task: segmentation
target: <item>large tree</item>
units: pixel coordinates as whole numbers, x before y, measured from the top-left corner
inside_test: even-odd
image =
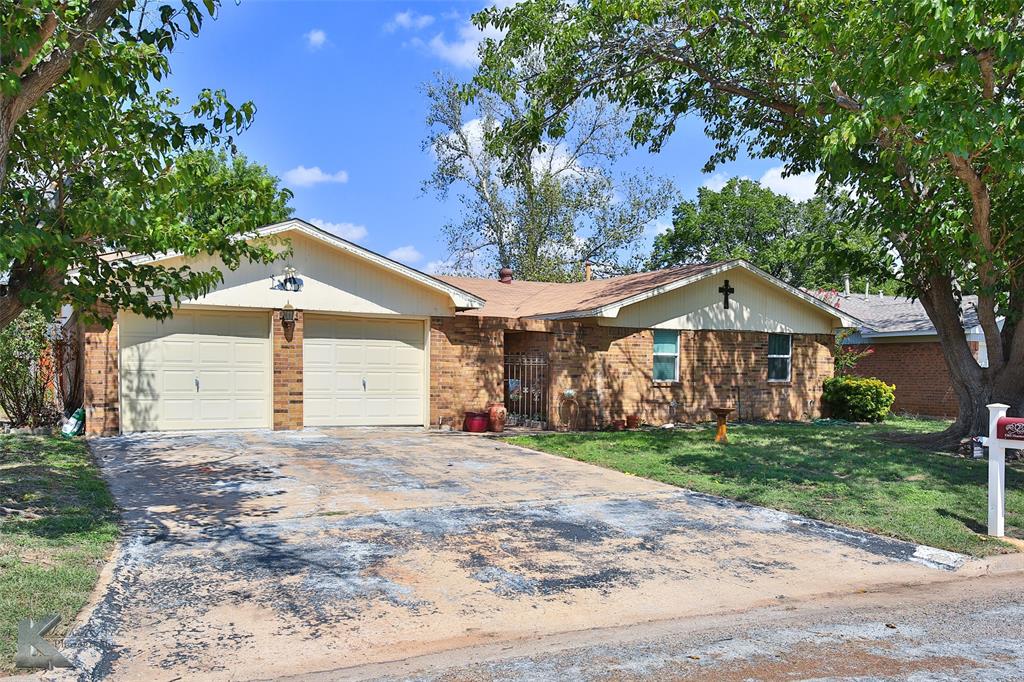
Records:
[[[191,150],[218,147],[233,149],[232,136],[249,126],[255,109],[251,103],[233,106],[222,91],[202,90],[193,106],[184,106],[158,83],[169,74],[168,57],[178,40],[197,35],[205,17],[216,14],[216,0],[179,0],[158,6],[132,0],[0,0],[0,224],[4,233],[0,245],[0,329],[30,305],[52,314],[62,303],[70,303],[87,315],[110,318],[107,310],[125,308],[156,317],[169,315],[178,300],[206,292],[220,280],[220,272],[142,265],[107,254],[178,252],[186,254],[219,253],[230,268],[245,259],[268,260],[276,255],[270,246],[240,239],[278,212],[273,191],[267,193],[266,179],[238,169],[214,168],[217,157],[188,156]],[[196,192],[196,174],[204,163],[211,172],[202,193]],[[241,200],[250,191],[267,199],[250,204]],[[210,210],[197,209],[197,199]]]
[[[671,206],[675,192],[670,182],[643,172],[633,175],[615,174],[610,166],[625,152],[622,112],[605,102],[587,102],[572,108],[559,140],[539,149],[496,151],[487,141],[507,122],[523,114],[517,103],[483,95],[469,108],[456,82],[443,77],[425,88],[431,105],[428,118],[429,133],[424,145],[436,159],[435,169],[425,186],[443,198],[455,192],[461,207],[459,219],[444,226],[449,251],[448,266],[452,273],[494,275],[500,267],[511,267],[519,278],[543,281],[573,281],[582,279],[588,262],[599,277],[636,270],[644,264],[644,231]]]
[[[870,234],[845,224],[835,206],[843,204],[844,197],[816,197],[803,201],[796,201],[750,179],[732,177],[719,189],[699,187],[696,200],[683,200],[674,208],[672,226],[655,238],[650,267],[665,267],[682,263],[705,262],[742,258],[794,286],[809,289],[838,289],[844,285],[844,275],[850,275],[857,290],[867,284],[876,290],[893,290],[891,258],[879,261]],[[845,267],[834,267],[837,262],[843,263]]]
[[[875,235],[879,256],[892,250],[899,255],[901,282],[921,300],[937,330],[960,404],[960,415],[946,437],[985,431],[988,401],[1008,402],[1018,414],[1024,405],[1024,232],[1016,226],[1024,194],[1024,109],[1019,72],[1024,52],[1024,11],[1017,0],[916,0],[904,3],[863,0],[691,0],[604,0],[597,2],[526,0],[503,10],[493,8],[475,16],[478,24],[494,24],[505,36],[485,44],[476,87],[506,97],[526,91],[527,112],[503,131],[513,140],[535,142],[559,130],[567,110],[583,99],[600,96],[633,111],[632,140],[658,150],[684,115],[699,115],[717,146],[707,169],[740,153],[782,159],[790,173],[821,171],[821,184],[851,189],[858,202],[850,219]],[[978,312],[990,364],[984,369],[975,361],[960,322],[959,290],[978,293]],[[518,63],[526,57],[544,62],[527,80],[510,81]]]

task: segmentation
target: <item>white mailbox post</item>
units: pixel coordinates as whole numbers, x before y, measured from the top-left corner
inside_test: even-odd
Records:
[[[1005,522],[1005,452],[1007,447],[1018,448],[1024,444],[1021,440],[1013,441],[997,438],[997,429],[998,421],[1006,416],[1009,405],[995,403],[987,405],[990,413],[988,437],[983,441],[988,448],[988,535],[996,537],[1003,537]]]

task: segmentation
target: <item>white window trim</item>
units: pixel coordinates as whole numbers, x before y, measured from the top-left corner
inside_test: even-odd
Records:
[[[787,375],[785,379],[776,379],[768,378],[768,383],[787,383],[792,381],[792,364],[793,336],[791,333],[769,333],[769,340],[772,335],[779,336],[787,336],[789,341],[788,348],[788,353],[783,355],[767,353],[768,360],[772,359],[783,358],[787,359]],[[769,345],[770,348],[770,340]]]
[[[661,384],[678,383],[680,374],[680,364],[679,360],[680,354],[680,346],[679,333],[676,329],[675,333],[676,345],[676,349],[674,354],[666,353],[657,353],[652,351],[652,378],[654,383]],[[653,374],[654,360],[659,357],[673,357],[674,361],[673,365],[674,371],[673,379],[653,379]],[[656,335],[656,331],[673,331],[671,330],[652,330],[652,343]]]

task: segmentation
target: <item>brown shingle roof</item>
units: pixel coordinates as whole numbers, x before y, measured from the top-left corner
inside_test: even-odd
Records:
[[[466,311],[461,314],[497,317],[531,317],[590,311],[631,297],[722,265],[723,263],[689,264],[666,269],[611,278],[572,283],[551,283],[515,280],[506,284],[496,279],[438,276],[442,280],[487,301],[482,308]]]

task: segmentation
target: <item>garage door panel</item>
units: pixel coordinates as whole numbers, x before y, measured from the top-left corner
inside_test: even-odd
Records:
[[[195,383],[195,372],[191,370],[180,370],[168,369],[160,373],[160,385],[156,388],[164,394],[173,393],[183,393],[188,394],[196,392]]]
[[[306,370],[312,367],[326,366],[331,368],[334,358],[334,348],[329,344],[317,342],[318,343],[305,343],[303,351],[303,363]]]
[[[305,423],[311,425],[410,425],[423,423],[424,375],[424,323],[417,321],[380,319],[334,318],[307,315],[304,344],[306,373],[305,390]],[[332,349],[330,361],[332,381],[326,382],[327,369],[323,364],[325,346]],[[329,390],[333,398],[329,408],[324,401],[324,390]],[[311,365],[316,367],[315,373],[310,371]]]
[[[233,355],[234,344],[229,340],[224,340],[212,340],[200,341],[198,344],[198,358],[201,365],[209,365],[222,367],[234,360]]]
[[[422,386],[422,377],[419,373],[405,372],[396,372],[393,377],[393,390],[400,393],[420,393]]]
[[[257,394],[261,396],[264,393],[267,381],[267,376],[265,372],[260,370],[247,371],[245,370],[239,370],[234,373],[235,385],[234,387],[237,394]]]
[[[154,355],[163,363],[173,363],[192,364],[195,357],[195,342],[190,338],[184,338],[178,335],[166,337],[158,342],[149,342],[156,346]]]
[[[159,324],[128,313],[120,317],[122,422],[125,431],[217,428],[264,428],[270,426],[271,370],[270,366],[269,313],[178,310],[172,319]]]
[[[200,398],[213,394],[222,394],[229,395],[234,393],[233,373],[220,369],[216,370],[212,370],[205,368],[200,368],[199,389]]]

